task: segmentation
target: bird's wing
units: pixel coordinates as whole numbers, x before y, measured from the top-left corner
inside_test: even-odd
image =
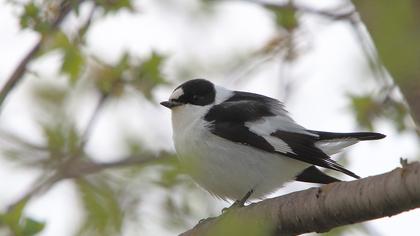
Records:
[[[204,118],[208,122],[210,131],[217,136],[227,139],[231,141],[254,147],[272,153],[276,153],[314,165],[339,171],[356,178],[359,178],[356,174],[344,168],[333,160],[314,144],[319,140],[319,135],[302,127],[297,124],[290,118],[280,102],[271,98],[256,94],[240,92],[235,92],[235,95],[223,102],[211,108]]]

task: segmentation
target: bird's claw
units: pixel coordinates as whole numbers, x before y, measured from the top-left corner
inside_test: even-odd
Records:
[[[230,207],[224,208],[222,210],[222,214],[228,212],[233,209],[238,208],[244,207],[246,202],[252,194],[254,191],[252,188],[250,191],[246,193],[246,194],[242,199],[238,200],[235,201]]]

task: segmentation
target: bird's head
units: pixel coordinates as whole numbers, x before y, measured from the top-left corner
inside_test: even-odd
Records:
[[[169,98],[169,100],[161,102],[160,104],[170,109],[172,109],[186,105],[205,106],[214,103],[216,95],[215,85],[211,82],[207,80],[203,79],[194,79],[183,83],[176,88],[174,90]]]

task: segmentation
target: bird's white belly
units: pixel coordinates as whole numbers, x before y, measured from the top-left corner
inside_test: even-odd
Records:
[[[196,182],[209,192],[223,199],[227,199],[237,200],[242,198],[251,189],[255,190],[250,199],[261,198],[279,188],[286,182],[292,180],[295,176],[310,165],[278,154],[269,153],[246,145],[235,143],[215,135],[208,131],[200,121],[196,121],[187,126],[183,126],[183,129],[176,130],[174,137],[175,146],[181,163]]]

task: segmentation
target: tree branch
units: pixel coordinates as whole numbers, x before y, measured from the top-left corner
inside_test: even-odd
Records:
[[[180,235],[182,236],[209,235],[224,235],[222,225],[229,225],[229,235],[236,235],[232,230],[231,223],[236,222],[238,230],[250,224],[268,230],[264,235],[294,235],[311,232],[326,232],[336,227],[394,215],[416,208],[420,206],[420,162],[415,162],[396,169],[387,173],[354,181],[333,183],[317,188],[313,188],[258,202],[242,208],[232,210],[223,215],[198,224],[192,229]]]
[[[76,178],[96,173],[106,169],[119,168],[133,166],[139,166],[161,161],[166,160],[170,158],[170,154],[163,152],[158,155],[148,154],[144,154],[140,156],[130,156],[116,161],[108,162],[96,162],[92,161],[82,160],[78,158],[70,161],[68,165],[63,166],[59,171],[63,178]]]
[[[48,176],[43,175],[38,178],[30,190],[16,201],[9,205],[8,210],[10,213],[17,205],[23,201],[27,201],[36,196],[50,189],[54,185],[60,181],[66,179],[72,179],[100,172],[106,169],[119,168],[133,166],[141,166],[166,160],[171,157],[169,153],[163,152],[158,155],[144,154],[141,156],[130,156],[117,161],[107,162],[96,162],[84,160],[77,158],[71,158],[58,169],[54,171]]]

